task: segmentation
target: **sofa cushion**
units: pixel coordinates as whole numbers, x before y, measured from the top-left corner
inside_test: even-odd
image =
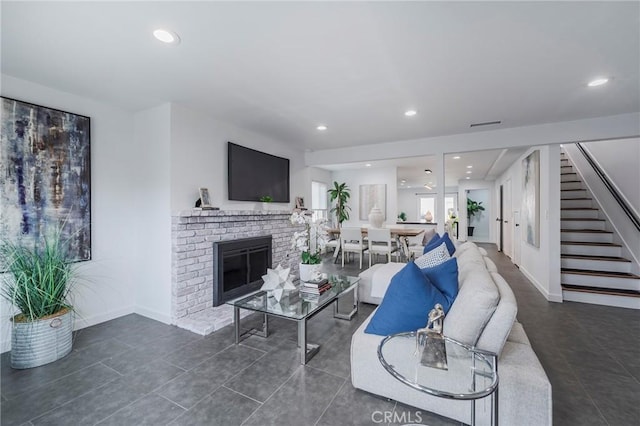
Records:
[[[417,266],[421,269],[432,267],[434,267],[443,263],[450,259],[450,256],[444,241],[440,245],[425,253],[414,261]]]
[[[388,335],[408,331],[414,331],[427,325],[429,311],[439,302],[447,312],[449,304],[445,297],[428,279],[413,262],[409,263],[393,277],[382,302],[366,328],[365,333],[381,335]]]
[[[450,255],[454,254],[456,250],[455,244],[453,242],[450,238],[448,233],[446,231],[443,235],[438,237],[439,238],[434,237],[424,248],[423,253],[426,253],[434,248],[438,246],[443,242],[445,242]]]
[[[491,317],[477,342],[477,348],[498,354],[500,354],[514,324],[517,311],[517,303],[514,295],[510,287],[498,272],[491,272],[490,274],[498,290],[500,299],[495,311]]]
[[[370,295],[373,298],[378,298],[383,299],[392,279],[398,272],[406,266],[404,263],[389,262],[385,264],[378,264],[380,267],[376,269],[371,278]]]
[[[497,267],[493,261],[490,258],[486,257],[485,256],[484,260],[486,267],[489,272],[498,272]]]
[[[450,259],[441,264],[434,267],[427,268],[423,268],[422,271],[427,277],[438,289],[443,294],[450,304],[452,305],[459,291],[458,280],[458,264],[456,258],[450,258]]]
[[[483,262],[481,265],[463,265],[467,270],[464,280],[461,276],[463,267],[461,267],[460,279],[459,292],[445,319],[443,331],[445,335],[468,345],[475,345],[496,308],[499,300],[498,290]]]

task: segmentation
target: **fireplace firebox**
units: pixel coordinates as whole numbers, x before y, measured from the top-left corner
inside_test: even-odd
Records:
[[[259,289],[263,283],[262,277],[272,265],[272,236],[266,236],[215,242],[213,246],[213,306],[218,306],[227,301]]]

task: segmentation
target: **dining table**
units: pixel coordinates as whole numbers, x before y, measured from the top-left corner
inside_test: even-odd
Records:
[[[425,229],[415,228],[409,228],[391,227],[387,229],[389,229],[392,237],[395,237],[399,243],[401,238],[406,240],[406,238],[410,237],[414,237],[426,231]],[[338,241],[338,245],[335,250],[333,255],[334,261],[337,261],[340,251],[340,244],[339,240],[340,230],[339,228],[329,228],[325,230],[331,236],[335,236]],[[361,230],[363,237],[366,237],[368,233],[368,227],[361,227]]]

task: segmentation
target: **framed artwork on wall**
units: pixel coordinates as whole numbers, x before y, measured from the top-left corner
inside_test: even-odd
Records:
[[[522,179],[523,185],[522,208],[522,216],[524,227],[524,231],[523,239],[529,244],[536,247],[540,247],[540,216],[539,212],[540,206],[540,150],[535,150],[522,160],[522,170],[523,174]]]
[[[12,240],[21,239],[23,243],[33,242],[35,246],[41,246],[44,238],[59,229],[62,233],[62,241],[67,241],[71,256],[75,261],[91,260],[91,187],[90,118],[80,115],[9,98],[2,97],[0,132],[0,218],[0,237]]]
[[[209,193],[208,188],[199,188],[200,197],[201,203],[201,207],[204,208],[211,207],[211,201]]]
[[[359,186],[359,220],[368,221],[368,216],[374,206],[376,206],[381,210],[385,221],[386,219],[386,184],[368,184]]]

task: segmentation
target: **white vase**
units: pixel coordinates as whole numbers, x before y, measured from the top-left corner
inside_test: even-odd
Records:
[[[433,216],[431,212],[429,211],[427,211],[425,215],[425,219],[427,223],[431,223],[433,219]]]
[[[374,206],[371,210],[368,216],[369,222],[373,228],[382,228],[383,223],[384,219],[384,216],[381,210],[375,205]]]
[[[309,281],[316,278],[320,275],[321,265],[319,264],[306,264],[300,263],[299,265],[300,281]]]

